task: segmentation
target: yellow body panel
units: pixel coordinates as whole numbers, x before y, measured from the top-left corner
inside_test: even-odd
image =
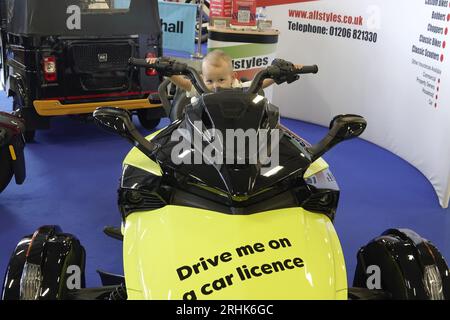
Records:
[[[156,163],[143,154],[140,150],[135,147],[134,146],[124,159],[123,166],[129,165],[141,169],[158,176],[161,176],[162,174],[160,166]],[[162,130],[159,130],[146,137],[147,140],[150,140]]]
[[[123,249],[125,274],[129,299],[330,299],[347,299],[346,278],[344,259],[336,233],[331,222],[325,215],[312,213],[299,208],[284,209],[249,215],[230,215],[187,207],[167,206],[161,209],[144,212],[136,212],[127,217],[124,228],[124,242]],[[239,249],[244,246],[252,246],[247,251]],[[246,275],[245,269],[250,272],[250,277]]]
[[[161,104],[151,104],[148,99],[136,99],[132,100],[108,101],[87,103],[67,104],[61,104],[61,102],[57,100],[35,100],[33,103],[37,113],[42,116],[72,115],[75,114],[92,113],[96,108],[101,107],[108,106],[115,107],[119,107],[123,109],[135,109],[152,108],[161,107]]]
[[[169,205],[157,210],[133,213],[127,217],[122,229],[124,237],[123,250],[125,274],[129,299],[311,299],[347,299],[347,280],[344,258],[336,232],[332,223],[325,215],[309,212],[301,208],[289,208],[248,215],[232,215],[193,208]],[[124,166],[131,165],[157,175],[161,175],[161,170],[158,164],[145,157],[137,148],[133,148],[124,160]],[[305,174],[305,179],[328,168],[328,164],[321,158],[312,164]],[[250,246],[254,252],[247,255],[240,251],[241,246]],[[193,273],[184,280],[180,280],[187,275],[188,269]],[[150,140],[156,132],[146,138]],[[250,276],[246,275],[245,269],[250,272]],[[271,248],[279,244],[280,248]]]
[[[329,166],[327,162],[323,159],[321,158],[319,158],[309,166],[304,175],[305,180],[306,179],[316,174],[321,171],[325,170],[325,169],[329,168]]]

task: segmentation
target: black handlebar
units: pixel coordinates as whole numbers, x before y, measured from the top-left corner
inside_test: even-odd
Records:
[[[139,67],[152,68],[153,68],[153,64],[149,64],[145,59],[141,59],[130,57],[128,63],[131,65]]]
[[[185,75],[190,79],[192,84],[195,88],[200,94],[207,93],[211,92],[206,86],[202,78],[197,71],[193,68],[188,66],[187,64],[178,62],[172,59],[162,58],[158,59],[156,63],[152,64],[148,63],[145,59],[129,58],[129,64],[134,66],[154,69],[166,76],[179,75]]]
[[[150,65],[145,59],[129,58],[129,64],[140,67],[156,69],[158,71],[160,71],[166,75],[170,76],[171,75],[181,74],[185,74],[188,67],[187,64],[178,62],[174,60],[165,58],[161,59],[158,59],[156,63]]]
[[[301,74],[305,74],[309,73],[316,74],[318,71],[318,66],[316,65],[312,65],[308,66],[304,66],[300,69],[296,69],[299,70],[294,73]]]
[[[278,84],[285,82],[290,83],[299,79],[298,74],[317,73],[318,71],[318,66],[316,65],[304,66],[300,69],[296,69],[293,65],[283,60],[279,61],[279,62],[272,65],[261,71],[257,73],[253,80],[251,85],[246,92],[248,92],[256,94],[262,87],[263,81],[266,79],[273,79]]]
[[[281,59],[275,59],[271,66],[258,72],[254,78],[251,85],[246,91],[250,93],[257,93],[262,87],[263,81],[266,79],[272,79],[278,84],[285,82],[290,83],[299,79],[299,74],[316,73],[318,72],[318,65],[303,66],[301,69],[296,69],[292,63]],[[192,84],[199,93],[200,94],[211,92],[206,86],[202,78],[196,70],[188,66],[187,64],[178,62],[172,59],[164,58],[157,59],[156,63],[150,64],[144,59],[130,58],[128,63],[133,66],[156,69],[160,73],[166,76],[179,75],[185,75],[190,79]]]

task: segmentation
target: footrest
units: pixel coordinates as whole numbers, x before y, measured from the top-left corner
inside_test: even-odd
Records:
[[[123,236],[119,227],[106,226],[103,230],[104,233],[108,236],[117,240],[123,241]]]

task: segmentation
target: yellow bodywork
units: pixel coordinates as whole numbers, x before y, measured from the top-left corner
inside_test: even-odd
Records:
[[[127,218],[124,228],[124,269],[129,299],[311,299],[347,299],[346,273],[343,255],[333,225],[325,215],[311,213],[299,208],[292,208],[272,211],[249,215],[230,215],[187,207],[167,206],[157,210],[133,213]],[[251,276],[246,275],[245,269],[249,272]]]
[[[123,162],[123,166],[130,165],[137,168],[141,169],[150,173],[157,176],[161,176],[162,174],[160,166],[145,155],[138,149],[134,146],[125,158]],[[147,140],[150,140],[162,130],[159,130],[146,137]]]
[[[334,226],[327,216],[307,211],[302,208],[289,208],[246,215],[233,215],[194,208],[169,205],[156,210],[135,212],[127,217],[122,229],[124,237],[123,249],[125,278],[127,287],[128,299],[156,299],[161,300],[198,299],[347,299],[347,280],[344,258]],[[124,165],[132,165],[159,175],[161,171],[158,165],[142,155],[140,151],[134,148],[124,160]],[[322,158],[309,168],[308,176],[313,175],[329,167]]]

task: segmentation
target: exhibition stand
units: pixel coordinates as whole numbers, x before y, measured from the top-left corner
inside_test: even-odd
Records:
[[[238,75],[238,78],[243,78],[252,79],[255,74],[263,68],[268,66],[276,56],[277,46],[279,35],[279,31],[271,29],[262,31],[256,30],[237,30],[229,28],[223,28],[209,27],[208,52],[217,49],[221,49],[233,59],[233,66]]]
[[[274,87],[273,103],[282,106],[282,115],[288,117],[326,126],[332,116],[344,113],[360,114],[368,120],[367,130],[362,137],[392,152],[408,162],[424,174],[433,186],[440,204],[444,208],[448,207],[450,195],[450,125],[449,90],[445,90],[450,81],[449,47],[450,9],[447,1],[415,1],[407,4],[403,1],[376,1],[362,0],[322,1],[279,0],[275,1],[259,1],[265,5],[274,25],[281,33],[277,56],[304,65],[315,64],[319,65],[319,73],[313,77],[305,77],[294,85],[295,90],[286,86]],[[393,176],[391,181],[382,181],[386,184],[398,183],[398,178]],[[397,13],[409,17],[400,24]],[[291,101],[302,101],[296,105]]]

